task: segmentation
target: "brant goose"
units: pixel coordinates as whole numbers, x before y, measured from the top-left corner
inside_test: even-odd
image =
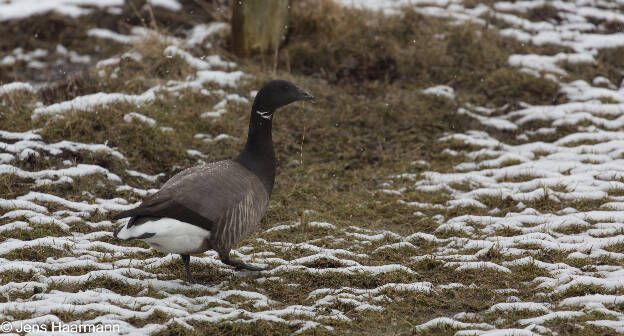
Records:
[[[231,248],[254,229],[265,213],[274,184],[275,172],[275,156],[272,139],[272,117],[276,109],[296,101],[315,98],[285,80],[273,80],[264,85],[255,97],[252,107],[247,141],[243,150],[236,158],[200,165],[181,171],[166,182],[160,190],[143,201],[138,207],[117,214],[114,219],[130,217],[130,222],[117,228],[114,233],[115,238],[126,240],[141,239],[160,252],[180,254],[186,271],[189,282],[194,282],[189,266],[190,254],[203,252],[212,249],[218,253],[222,262],[235,268],[259,271],[264,269],[229,258]]]

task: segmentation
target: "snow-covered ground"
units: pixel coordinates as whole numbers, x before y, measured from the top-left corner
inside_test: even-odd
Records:
[[[448,193],[451,199],[443,204],[412,203],[415,210],[424,209],[480,208],[488,210],[488,215],[472,215],[467,210],[457,217],[440,218],[436,232],[448,238],[422,237],[437,244],[435,258],[458,271],[486,268],[498,272],[514,272],[513,266],[531,265],[547,272],[547,276],[538,277],[525,285],[534,287],[534,294],[527,302],[515,296],[517,288],[500,288],[509,292],[508,300],[476,314],[461,313],[452,318],[438,318],[419,326],[420,331],[445,325],[458,330],[457,335],[520,335],[551,334],[546,324],[554,319],[579,319],[583,324],[608,327],[617,333],[624,333],[624,316],[616,305],[624,298],[621,294],[624,283],[623,253],[619,247],[624,241],[624,198],[617,192],[624,189],[622,178],[624,173],[622,119],[624,115],[624,83],[612,83],[604,77],[596,77],[590,82],[579,80],[566,83],[562,63],[596,63],[597,50],[624,46],[624,32],[606,32],[603,24],[596,24],[597,19],[623,23],[622,1],[532,1],[498,2],[492,7],[480,5],[472,9],[463,8],[461,1],[416,1],[427,5],[417,8],[420,13],[453,18],[459,22],[467,20],[483,23],[474,13],[486,13],[508,25],[500,34],[537,45],[552,44],[570,48],[569,52],[552,55],[511,55],[508,63],[536,76],[545,76],[559,83],[568,101],[559,105],[525,106],[521,109],[504,113],[506,106],[499,109],[467,106],[457,112],[472,116],[488,129],[515,131],[517,135],[513,144],[503,142],[487,132],[477,130],[445,136],[438,141],[469,144],[472,149],[451,153],[463,157],[464,162],[457,164],[451,173],[427,171],[418,176],[402,174],[396,177],[413,178],[415,190]],[[496,324],[473,324],[493,312],[529,311],[533,317],[517,320],[520,329],[499,330]],[[546,4],[556,8],[560,22],[532,22],[518,15]],[[568,261],[577,260],[582,267],[574,267],[569,263],[540,261],[537,256],[544,253],[561,253]],[[596,286],[603,295],[565,295],[585,286]],[[479,260],[492,249],[498,250],[506,261],[499,263]],[[453,93],[446,88],[435,87],[423,91],[453,99]],[[578,204],[580,208],[556,206],[568,202]],[[544,203],[551,204],[542,210],[530,207]],[[508,208],[502,210],[490,204],[506,204]],[[591,205],[583,208],[585,200]]]
[[[239,259],[274,265],[251,282],[237,282],[237,277],[247,275],[221,264],[213,251],[191,260],[218,270],[223,280],[210,287],[186,284],[181,280],[163,280],[163,266],[179,263],[179,256],[155,257],[148,249],[109,241],[114,223],[107,219],[110,213],[134,207],[128,193],[140,198],[157,190],[131,187],[126,179],[139,178],[157,185],[160,177],[129,169],[118,171],[78,160],[63,160],[44,170],[32,170],[22,163],[32,157],[71,157],[76,152],[106,155],[124,163],[123,151],[103,143],[45,142],[37,129],[21,132],[0,129],[0,174],[32,179],[37,187],[73,183],[76,179],[88,177],[103,185],[115,185],[116,195],[105,199],[96,194],[85,195],[90,201],[77,201],[34,190],[11,199],[0,199],[1,219],[0,234],[12,232],[0,242],[0,273],[21,272],[31,276],[0,285],[0,316],[16,330],[19,326],[62,322],[62,312],[91,316],[74,324],[117,324],[123,334],[144,335],[159,332],[168,326],[154,323],[132,323],[158,313],[168,315],[168,323],[191,329],[193,323],[230,321],[250,324],[261,320],[295,326],[298,333],[314,328],[333,331],[331,324],[351,321],[341,303],[356,310],[384,311],[384,303],[399,300],[404,292],[424,293],[469,286],[453,282],[435,285],[425,280],[386,284],[370,289],[343,287],[315,289],[299,304],[285,304],[264,295],[261,284],[274,283],[278,286],[299,287],[299,282],[285,282],[289,274],[376,274],[397,272],[409,278],[417,275],[409,266],[390,262],[379,266],[366,266],[367,247],[380,245],[370,253],[383,253],[387,249],[412,251],[424,242],[435,247],[432,255],[413,255],[414,262],[430,257],[456,271],[477,270],[511,273],[528,266],[540,269],[545,274],[522,286],[534,287],[533,296],[518,298],[519,288],[498,288],[507,298],[479,312],[460,312],[451,317],[441,316],[414,328],[426,334],[432,328],[448,327],[461,335],[551,335],[548,323],[557,319],[573,319],[576,323],[607,327],[624,334],[624,313],[614,307],[624,302],[624,252],[624,195],[624,87],[603,77],[567,82],[562,62],[593,63],[598,49],[624,46],[624,33],[608,32],[594,18],[624,23],[623,1],[547,1],[559,12],[560,22],[534,22],[521,17],[528,9],[543,5],[545,1],[498,2],[492,7],[481,4],[467,9],[461,0],[398,0],[394,1],[340,0],[343,5],[381,10],[390,15],[400,14],[400,6],[413,6],[420,14],[451,19],[456,24],[471,22],[486,25],[485,16],[500,21],[502,35],[537,45],[548,43],[568,48],[568,52],[551,55],[512,55],[508,64],[536,76],[546,76],[559,83],[568,101],[558,105],[526,106],[516,111],[467,105],[456,111],[479,120],[484,129],[517,132],[513,143],[505,143],[483,129],[443,136],[439,142],[468,144],[469,150],[448,151],[464,160],[450,172],[427,171],[419,175],[398,173],[388,179],[413,179],[413,190],[446,193],[451,200],[441,204],[413,202],[401,190],[383,189],[414,208],[416,218],[426,209],[468,209],[458,216],[438,216],[435,235],[416,232],[404,236],[388,231],[363,230],[355,226],[341,228],[325,222],[290,222],[271,228],[252,243],[233,251]],[[217,55],[195,56],[191,49],[227,24],[215,23],[190,30],[187,39],[166,38],[170,45],[163,50],[164,57],[181,57],[193,70],[195,76],[155,86],[140,93],[92,93],[54,104],[32,106],[32,120],[57,118],[70,111],[87,111],[122,102],[138,105],[159,100],[164,93],[179,94],[191,89],[219,100],[200,116],[209,120],[222,117],[230,103],[248,103],[252,98],[237,94],[236,87],[249,76]],[[91,11],[79,5],[104,6],[114,13],[124,1],[13,1],[0,1],[0,21],[26,17],[51,10],[71,18]],[[297,230],[306,228],[334,238],[331,246],[317,240],[297,244],[272,238],[281,230]],[[88,35],[130,44],[153,32],[137,27],[130,36],[94,27]],[[33,247],[54,249],[60,256],[37,262],[2,257]],[[15,50],[0,57],[0,67],[20,59],[38,66],[45,51]],[[98,62],[99,76],[114,77],[122,57],[140,61],[143,55],[132,53]],[[104,288],[75,291],[76,286],[100,281],[119,282],[141,290],[133,294]],[[63,234],[29,240],[17,238],[20,231],[35,231],[39,226],[56,227]],[[0,85],[0,96],[37,91],[36,85],[17,82]],[[170,128],[139,112],[127,111],[122,121],[129,123],[143,123],[151,127]],[[456,99],[451,87],[440,85],[421,91],[447,99]],[[578,268],[567,263],[543,261],[536,257],[546,251],[577,262]],[[231,139],[231,135],[198,133],[194,137],[208,142]],[[180,9],[178,1],[153,0],[148,3],[174,11]],[[566,295],[583,286],[598,288],[599,295]],[[502,255],[501,262],[482,260],[493,249]],[[532,317],[519,314],[492,320],[491,315],[522,311]],[[80,62],[80,56],[60,47],[57,51]],[[517,328],[499,327],[515,316]],[[486,209],[488,215],[472,215],[469,209]],[[203,157],[201,152],[188,147],[188,156]],[[333,263],[335,267],[315,268],[315,262]],[[295,250],[305,257],[287,258]],[[567,133],[552,141],[563,127]],[[580,206],[557,208],[567,202]],[[89,226],[89,234],[77,227]],[[491,204],[506,204],[503,210]]]

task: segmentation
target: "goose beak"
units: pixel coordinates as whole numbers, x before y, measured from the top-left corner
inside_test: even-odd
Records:
[[[303,91],[299,91],[299,100],[310,100],[315,99],[315,97]]]

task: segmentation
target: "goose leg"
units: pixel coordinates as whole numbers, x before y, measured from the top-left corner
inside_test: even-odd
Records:
[[[190,266],[190,255],[186,254],[180,254],[183,263],[187,274],[187,279],[189,283],[196,283],[196,282],[191,273]]]
[[[238,270],[244,269],[252,271],[262,271],[266,269],[264,268],[253,265],[244,263],[244,262],[237,260],[233,260],[229,258],[229,251],[228,253],[220,256],[223,263],[234,267]]]

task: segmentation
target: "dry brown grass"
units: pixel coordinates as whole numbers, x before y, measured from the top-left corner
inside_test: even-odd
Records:
[[[343,8],[330,1],[311,2],[301,1],[293,5],[289,41],[280,52],[280,68],[290,72],[324,79],[333,85],[350,88],[350,92],[364,92],[368,94],[386,83],[393,83],[402,88],[425,88],[432,85],[447,84],[481,105],[495,105],[520,100],[541,101],[554,98],[558,89],[557,85],[545,79],[531,77],[509,68],[507,64],[508,55],[528,48],[510,39],[501,38],[495,31],[472,25],[455,26],[446,24],[443,20],[423,16],[407,8],[402,18],[389,19],[381,14]]]

